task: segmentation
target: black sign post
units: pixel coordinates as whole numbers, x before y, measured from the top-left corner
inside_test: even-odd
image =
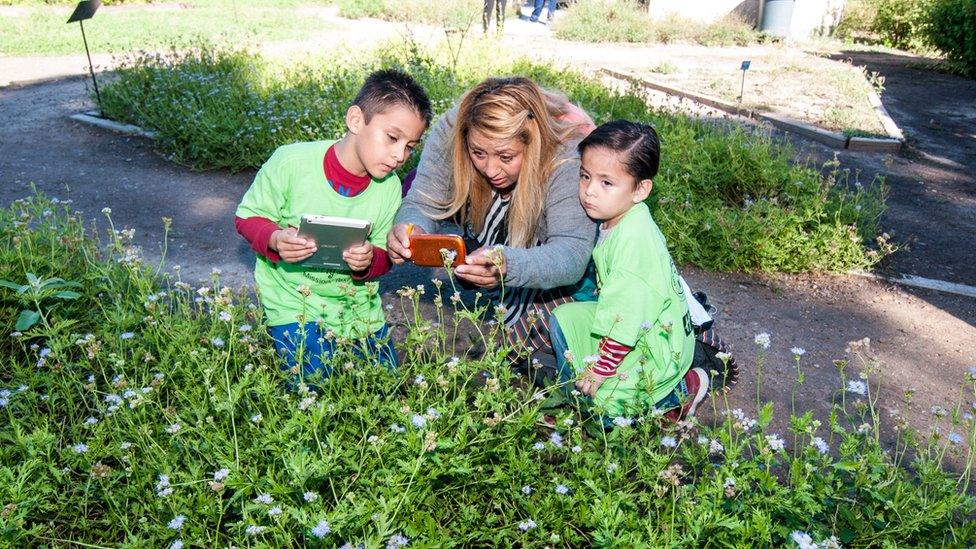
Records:
[[[91,19],[101,4],[101,0],[81,0],[78,4],[67,22],[69,24],[74,22],[78,22],[80,26],[87,57],[88,59],[90,72],[93,82],[100,115],[101,115],[101,106],[100,95],[91,59],[83,24],[83,20]]]
[[[742,79],[740,91],[739,102],[740,108],[744,97],[744,85],[746,72],[750,67],[752,61],[744,60],[741,64],[740,69],[742,72]]]

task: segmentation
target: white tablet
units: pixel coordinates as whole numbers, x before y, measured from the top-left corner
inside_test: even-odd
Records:
[[[371,228],[371,222],[360,219],[306,214],[302,216],[301,223],[298,231],[298,235],[314,242],[318,249],[313,255],[300,263],[303,267],[321,269],[350,270],[347,264],[342,257],[342,252],[351,246],[363,244],[368,236]]]

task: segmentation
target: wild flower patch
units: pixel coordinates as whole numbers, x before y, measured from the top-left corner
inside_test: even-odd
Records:
[[[306,64],[280,65],[243,50],[207,46],[165,55],[134,56],[102,90],[103,108],[109,116],[157,131],[160,147],[170,159],[199,169],[224,168],[235,170],[259,167],[279,145],[300,141],[335,138],[344,132],[344,113],[366,74],[379,66],[403,68],[426,87],[438,114],[445,112],[468,88],[489,75],[523,74],[550,88],[563,90],[599,123],[622,117],[654,123],[663,142],[662,168],[649,201],[676,261],[718,270],[837,271],[871,267],[892,250],[885,235],[878,236],[877,221],[884,208],[884,184],[880,179],[864,185],[834,162],[821,167],[793,161],[794,149],[763,134],[736,127],[724,127],[678,114],[649,109],[636,92],[619,93],[575,71],[556,69],[523,60],[507,61],[485,49],[462,59],[447,59],[407,44],[395,44],[369,56],[321,59]],[[419,155],[414,154],[402,171],[414,168]],[[473,44],[471,48],[487,48],[491,44]]]
[[[732,409],[721,396],[710,400],[714,421],[664,426],[657,415],[618,419],[613,430],[601,430],[574,406],[558,404],[553,387],[539,389],[509,368],[496,323],[485,322],[486,305],[445,303],[449,282],[404,287],[387,305],[404,311],[397,342],[403,365],[394,372],[340,350],[332,378],[290,385],[263,327],[260,310],[245,293],[222,287],[218,271],[204,287],[190,287],[173,269],[144,263],[125,229],[102,229],[86,228],[69,203],[35,195],[0,211],[0,279],[19,280],[29,271],[39,278],[77,282],[78,297],[38,308],[42,319],[23,332],[13,328],[22,306],[13,289],[0,288],[0,540],[9,547],[33,544],[164,547],[341,544],[394,547],[443,545],[616,546],[962,546],[976,542],[976,502],[969,494],[976,437],[971,408],[976,397],[976,377],[966,375],[964,400],[941,420],[951,423],[948,437],[923,437],[877,412],[879,373],[866,341],[851,345],[855,363],[842,362],[832,415],[821,420],[794,408],[786,432],[771,431],[772,404]],[[897,433],[892,452],[879,445],[880,429],[892,427]],[[425,292],[436,295],[432,315],[422,313],[418,300]],[[941,462],[950,454],[965,464],[962,471],[947,472]],[[766,346],[778,343],[769,335],[757,338],[761,371]],[[793,352],[801,385],[804,353]],[[466,335],[475,338],[483,352],[472,353]],[[850,379],[865,385],[846,392]],[[95,236],[107,238],[108,247],[98,247]]]

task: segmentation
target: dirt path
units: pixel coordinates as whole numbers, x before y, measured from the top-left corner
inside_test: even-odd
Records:
[[[803,347],[806,382],[797,395],[798,409],[827,410],[839,384],[833,360],[843,357],[847,342],[870,336],[876,354],[884,364],[883,408],[906,410],[899,396],[907,388],[916,389],[913,423],[924,428],[939,424],[945,433],[950,427],[927,412],[934,405],[950,408],[957,402],[965,370],[976,363],[976,300],[928,291],[904,289],[852,276],[758,276],[710,273],[687,267],[682,270],[693,287],[706,290],[719,308],[718,325],[723,335],[734,343],[745,377],[729,399],[751,413],[755,400],[755,334],[768,331],[773,341],[763,373],[762,396],[777,403],[777,428],[782,430],[795,375],[791,347]],[[150,258],[158,257],[163,216],[174,218],[168,264],[182,264],[185,279],[201,280],[217,267],[232,284],[250,283],[254,256],[232,228],[233,211],[254,173],[196,172],[171,164],[153,152],[151,143],[137,138],[127,138],[71,122],[66,116],[90,107],[83,78],[67,78],[34,85],[0,88],[0,110],[6,117],[0,129],[0,205],[29,194],[33,183],[43,192],[70,199],[88,218],[100,220],[102,207],[112,207],[115,223],[136,228],[136,238]],[[840,155],[843,163],[868,174],[890,170],[890,212],[882,222],[901,236],[914,235],[912,248],[895,256],[888,265],[895,270],[972,284],[976,267],[959,249],[971,247],[974,235],[973,180],[963,167],[973,164],[972,125],[940,141],[937,132],[928,132],[908,93],[901,93],[901,73],[893,69],[888,82],[890,98],[905,97],[902,104],[893,103],[892,114],[914,136],[918,154],[890,159],[847,153]],[[428,281],[432,273],[416,268],[402,268],[382,280],[383,291]],[[597,60],[647,54],[636,48],[613,47],[579,55],[576,61]],[[833,151],[804,143],[804,151],[827,159]],[[527,27],[534,34],[517,40],[542,40],[544,29]],[[966,146],[955,146],[953,139],[970,140]],[[961,107],[943,104],[945,114]],[[929,91],[935,97],[944,96],[930,84]],[[936,125],[955,129],[947,120]],[[0,57],[0,75],[6,61]],[[918,77],[906,73],[909,82]]]

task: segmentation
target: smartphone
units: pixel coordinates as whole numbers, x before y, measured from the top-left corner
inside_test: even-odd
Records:
[[[454,267],[465,262],[466,250],[463,239],[457,235],[435,234],[409,236],[410,241],[411,261],[416,265],[432,267],[443,267],[447,265]]]

